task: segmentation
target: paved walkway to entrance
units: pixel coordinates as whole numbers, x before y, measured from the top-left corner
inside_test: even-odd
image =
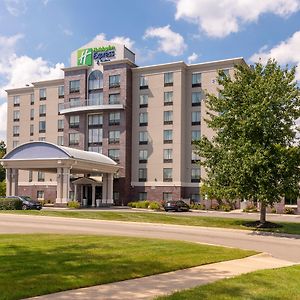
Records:
[[[89,299],[98,300],[139,300],[152,299],[158,296],[172,293],[176,291],[214,282],[221,279],[231,277],[250,272],[263,269],[269,269],[290,266],[294,263],[278,259],[264,253],[242,259],[228,261],[190,268],[141,278],[106,284],[85,288],[78,289],[42,296],[31,298],[29,299],[50,300],[85,300]]]

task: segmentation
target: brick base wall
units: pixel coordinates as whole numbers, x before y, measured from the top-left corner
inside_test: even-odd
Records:
[[[44,191],[44,198],[45,200],[49,200],[54,203],[55,203],[57,194],[56,192],[57,190],[56,186],[36,185],[29,185],[27,186],[19,186],[18,189],[18,195],[29,196],[33,199],[37,199],[37,191]]]

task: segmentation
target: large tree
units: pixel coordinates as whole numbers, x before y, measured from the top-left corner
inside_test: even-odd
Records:
[[[215,132],[215,136],[211,139],[203,136],[200,141],[195,143],[198,152],[203,159],[201,163],[205,166],[207,176],[205,180],[215,196],[225,199],[246,199],[260,202],[261,211],[260,222],[265,224],[266,218],[266,206],[280,201],[287,191],[299,194],[300,169],[299,171],[300,153],[297,143],[295,121],[300,115],[300,101],[299,92],[295,78],[295,68],[290,69],[286,68],[282,69],[274,60],[269,60],[266,65],[258,63],[253,66],[241,65],[236,66],[235,73],[232,78],[220,70],[218,80],[220,87],[219,96],[208,94],[206,102],[208,117],[206,121]]]
[[[2,158],[6,153],[6,145],[4,141],[0,141],[0,158]],[[5,170],[2,166],[1,164],[0,167],[0,182],[2,182],[5,178]]]

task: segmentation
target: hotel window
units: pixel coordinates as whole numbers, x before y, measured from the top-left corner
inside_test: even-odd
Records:
[[[164,73],[164,86],[173,86],[173,72],[167,72],[169,73]]]
[[[42,117],[46,116],[46,106],[47,105],[43,104],[39,106],[39,116]]]
[[[79,145],[79,133],[69,133],[69,145]]]
[[[143,112],[139,114],[139,125],[142,126],[147,126],[148,124],[148,114],[147,112]]]
[[[138,171],[138,181],[141,182],[146,182],[147,180],[147,169],[145,168],[139,168]]]
[[[13,99],[13,103],[14,107],[16,107],[20,106],[20,96],[14,96]]]
[[[139,192],[138,200],[140,201],[144,201],[147,200],[147,192]]]
[[[117,94],[109,94],[109,104],[120,104],[120,93],[115,93]]]
[[[37,140],[42,141],[46,141],[46,138],[44,137],[39,137],[39,139]]]
[[[120,87],[120,75],[113,75],[109,76],[109,88],[113,88]]]
[[[92,114],[94,115],[89,115],[88,118],[88,126],[91,127],[99,127],[103,125],[103,115],[101,114]]]
[[[163,162],[166,163],[172,163],[173,151],[172,149],[164,149],[163,152]]]
[[[111,144],[118,144],[120,141],[120,131],[116,130],[117,131],[109,131],[109,138],[108,143]]]
[[[191,159],[191,163],[199,163],[200,161],[200,156],[196,153],[193,151],[192,152]]]
[[[20,111],[18,110],[14,111],[13,112],[13,121],[17,122],[18,121],[20,120]]]
[[[191,182],[200,182],[200,168],[193,168],[191,171]]]
[[[114,203],[118,202],[120,199],[120,193],[119,192],[115,192],[114,190],[113,195],[113,197]]]
[[[30,136],[33,136],[34,134],[34,125],[32,124],[30,124]]]
[[[34,103],[34,94],[30,94],[30,104],[33,105]]]
[[[40,100],[46,100],[46,88],[41,88],[39,91],[39,96]]]
[[[39,133],[45,133],[46,131],[46,121],[39,121]]]
[[[30,112],[30,120],[34,120],[34,109],[31,109]]]
[[[40,171],[38,171],[38,181],[40,182],[44,182],[45,180],[45,173]]]
[[[142,145],[148,144],[148,135],[147,131],[140,131],[139,134],[139,144]]]
[[[165,106],[169,105],[173,105],[173,92],[171,91],[167,92],[164,92],[164,104]]]
[[[61,132],[64,130],[64,119],[59,119],[58,122],[58,131]]]
[[[120,150],[118,149],[109,149],[108,152],[108,156],[113,160],[116,162],[119,162],[120,158]]]
[[[19,131],[20,127],[18,126],[13,126],[13,136],[19,136],[20,132]]]
[[[201,73],[193,73],[192,76],[192,87],[201,87]]]
[[[164,125],[173,124],[173,111],[164,111]]]
[[[146,76],[141,75],[140,78],[140,89],[148,89],[148,80]]]
[[[230,76],[229,69],[223,69],[222,71],[224,72],[224,76],[229,78]]]
[[[116,112],[114,113],[110,113],[109,116],[109,125],[120,125],[120,112]]]
[[[34,172],[30,171],[28,173],[28,181],[31,182],[32,182],[33,178],[33,173]]]
[[[202,97],[202,93],[200,92],[192,92],[192,106],[200,106],[201,104]]]
[[[88,105],[90,106],[91,105],[103,105],[103,92],[92,92],[94,93],[89,93]]]
[[[60,113],[64,108],[64,103],[59,103],[58,106],[58,114],[60,114]]]
[[[97,146],[102,145],[103,135],[103,129],[101,128],[93,128],[88,130],[88,146]]]
[[[140,100],[139,107],[142,108],[148,107],[148,95],[140,95]]]
[[[163,135],[164,140],[164,144],[171,144],[173,141],[173,133],[172,135],[173,131],[171,130],[164,130]]]
[[[172,201],[172,193],[168,192],[164,192],[163,195],[163,200],[166,201]]]
[[[80,80],[73,80],[69,82],[69,92],[72,93],[76,93],[80,92]]]
[[[101,71],[97,70],[94,70],[89,76],[88,85],[88,89],[91,90],[99,89],[103,88],[103,75]]]
[[[19,141],[13,141],[13,148],[17,147],[19,145]]]
[[[199,111],[196,111],[192,112],[192,125],[200,125],[200,113]]]
[[[192,202],[196,203],[199,202],[200,202],[200,194],[191,194],[190,198]]]
[[[69,104],[71,108],[75,107],[79,107],[81,103],[80,102],[80,98],[70,98],[69,100]]]
[[[148,150],[139,150],[139,163],[147,163],[148,155]]]
[[[101,153],[102,153],[102,147],[100,146],[89,146],[88,149],[88,151],[92,152]]]
[[[58,86],[58,98],[64,98],[64,85],[60,86]]]
[[[40,190],[38,190],[37,193],[37,199],[44,199],[44,191]]]
[[[193,130],[191,134],[191,136],[192,142],[197,141],[201,140],[200,139],[200,135],[201,136],[200,130]]]
[[[172,174],[172,168],[163,168],[163,181],[166,182],[171,182],[173,181]]]
[[[80,120],[80,119],[79,115],[73,115],[69,117],[69,127],[72,128],[79,128]]]
[[[57,139],[57,145],[62,146],[64,145],[64,136],[58,136]]]

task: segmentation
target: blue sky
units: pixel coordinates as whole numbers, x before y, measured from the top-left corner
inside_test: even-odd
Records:
[[[61,76],[60,68],[69,65],[70,53],[97,36],[111,40],[124,42],[137,53],[137,65],[155,64],[181,60],[192,63],[243,56],[249,64],[261,58],[265,62],[269,56],[277,59],[280,64],[300,64],[300,0],[151,0],[117,0],[113,1],[91,0],[0,0],[0,120],[6,113],[5,96],[4,88],[22,86],[29,82]],[[300,71],[296,76],[300,80]]]

